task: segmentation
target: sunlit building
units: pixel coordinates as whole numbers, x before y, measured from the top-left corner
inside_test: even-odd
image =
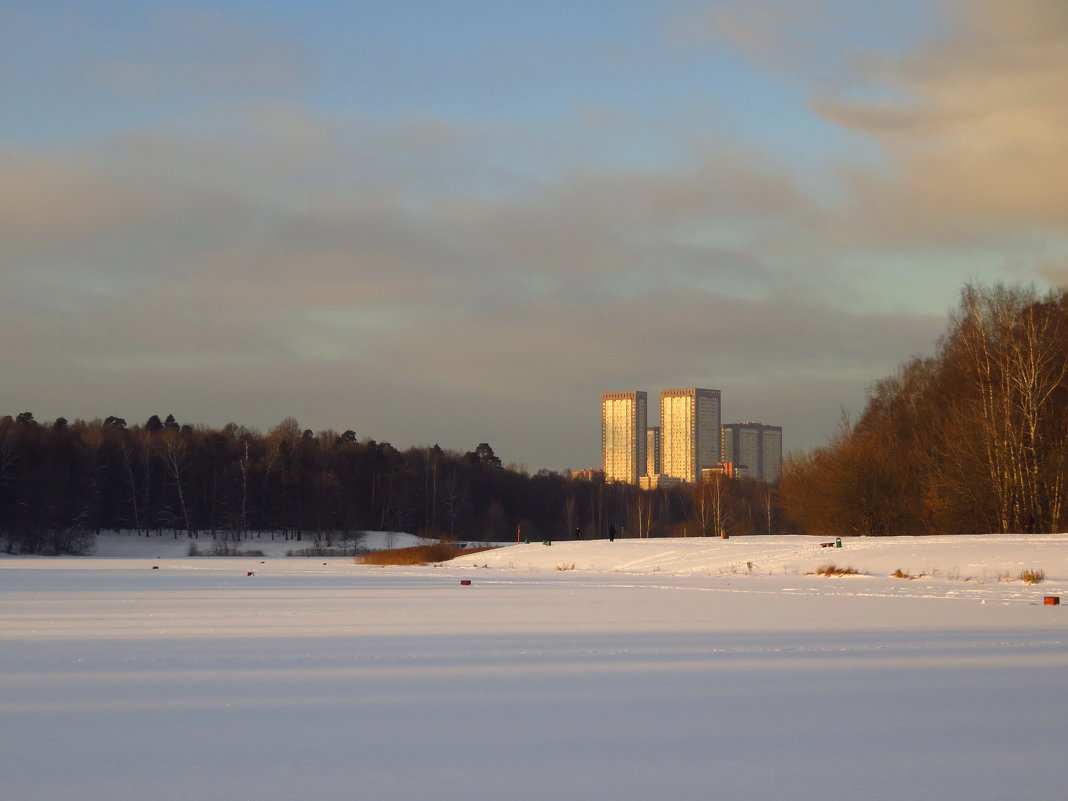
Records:
[[[602,464],[606,480],[636,484],[647,468],[647,393],[643,391],[602,393]]]
[[[720,462],[710,467],[703,467],[701,470],[701,479],[702,483],[706,483],[715,479],[721,476],[725,478],[735,478],[737,475],[735,465],[731,462],[727,461],[725,462]]]
[[[569,471],[568,476],[571,480],[579,481],[604,482],[604,474],[603,470],[597,469],[585,469],[581,470],[573,470]]]
[[[697,483],[701,474],[701,468],[713,466],[720,461],[720,412],[721,402],[719,390],[695,388],[661,390],[660,395],[660,445],[661,473],[688,483]]]
[[[746,422],[722,425],[722,453],[725,460],[734,462],[738,476],[753,478],[772,483],[778,481],[782,464],[782,428],[778,426],[764,425],[759,422]]]
[[[647,490],[653,490],[661,488],[679,485],[681,483],[679,479],[661,474],[654,474],[640,477],[639,482],[640,488]]]

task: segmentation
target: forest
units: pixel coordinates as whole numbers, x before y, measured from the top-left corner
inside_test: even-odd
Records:
[[[932,358],[911,358],[893,375],[873,384],[864,410],[855,421],[846,420],[828,445],[787,459],[780,482],[783,505],[799,530],[836,535],[890,535],[948,533],[1061,532],[1068,528],[1068,294],[1064,288],[1039,295],[1033,288],[967,285]]]
[[[758,482],[722,480],[696,489],[674,488],[650,491],[543,471],[533,475],[505,467],[487,442],[463,454],[431,446],[403,450],[346,432],[302,430],[295,419],[286,419],[265,434],[233,424],[217,429],[180,423],[171,415],[132,425],[123,419],[36,421],[31,411],[0,418],[0,538],[8,553],[78,553],[90,549],[95,532],[120,529],[145,535],[191,538],[203,553],[234,554],[249,538],[282,537],[312,546],[354,547],[361,531],[404,531],[436,538],[486,542],[607,537],[612,530],[620,537],[768,532],[778,518],[772,489]]]

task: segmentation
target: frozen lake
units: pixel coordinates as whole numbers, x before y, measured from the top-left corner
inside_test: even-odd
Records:
[[[805,575],[809,562],[827,561],[810,540],[774,538],[525,545],[465,557],[444,567],[378,569],[353,565],[348,559],[126,557],[0,558],[0,790],[12,801],[436,799],[781,799],[976,799],[1063,798],[1068,777],[1064,738],[1068,724],[1068,611],[1043,605],[1043,595],[1063,592],[1068,576],[1068,537],[1054,538],[947,538],[849,543],[834,560],[866,568],[867,576],[828,578]],[[1034,587],[996,579],[1018,563],[1046,569],[1047,581]],[[933,574],[911,581],[888,578],[889,565]]]

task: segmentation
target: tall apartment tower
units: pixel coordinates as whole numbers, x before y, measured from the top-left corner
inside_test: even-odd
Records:
[[[601,399],[602,415],[602,464],[606,481],[637,483],[640,476],[645,475],[647,456],[646,444],[647,430],[647,393],[643,391],[602,393]]]
[[[661,473],[689,483],[696,483],[701,477],[701,468],[713,466],[720,461],[720,414],[721,402],[719,390],[694,388],[664,390],[660,391],[660,413]]]
[[[660,467],[660,427],[647,427],[646,447],[647,451],[646,470],[646,476],[656,476],[661,472]]]
[[[782,428],[778,426],[765,425],[755,422],[743,422],[722,425],[722,445],[723,459],[734,463],[738,474],[772,483],[777,481],[781,472],[782,458]]]

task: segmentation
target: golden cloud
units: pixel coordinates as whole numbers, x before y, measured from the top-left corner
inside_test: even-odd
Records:
[[[1068,129],[1068,105],[1064,101],[1064,87],[1068,85],[1068,12],[1062,0],[1021,0],[1012,4],[990,0],[946,0],[949,24],[939,36],[902,55],[864,59],[859,72],[864,82],[853,91],[818,98],[816,108],[828,120],[878,140],[887,156],[886,167],[853,166],[844,170],[853,209],[846,229],[857,235],[893,242],[982,239],[991,236],[1027,237],[1039,229],[1052,229],[1060,235],[1068,234],[1068,196],[1059,177],[1068,174],[1068,150],[1064,145],[1064,131]]]

